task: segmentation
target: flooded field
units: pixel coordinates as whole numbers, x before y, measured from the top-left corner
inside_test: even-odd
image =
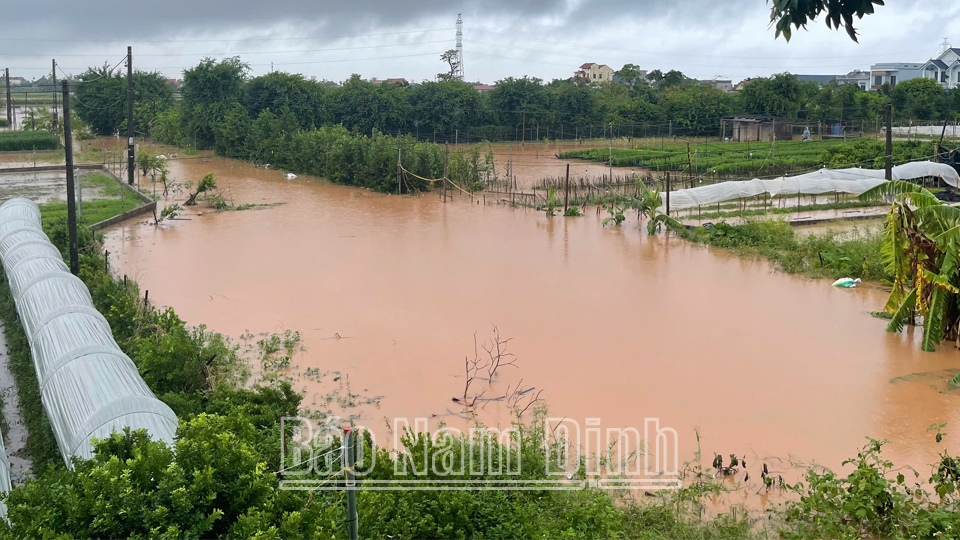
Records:
[[[648,238],[633,218],[619,228],[603,227],[592,211],[582,218],[545,217],[542,213],[457,198],[444,205],[435,194],[414,198],[383,195],[302,176],[295,180],[233,160],[188,159],[171,163],[172,177],[194,181],[211,170],[234,203],[284,203],[264,210],[193,214],[162,227],[135,221],[107,231],[107,245],[117,271],[137,278],[153,302],[173,306],[184,319],[236,337],[249,332],[299,330],[307,351],[296,356],[297,374],[312,369],[349,375],[336,382],[298,379],[307,392],[304,405],[325,411],[324,394],[337,385],[363,397],[380,397],[355,408],[364,424],[384,427],[384,418],[442,415],[459,408],[450,398],[464,394],[464,357],[474,357],[474,332],[480,342],[490,337],[493,323],[510,342],[518,366],[501,368],[499,383],[536,387],[556,417],[601,418],[603,427],[642,427],[644,418],[656,417],[679,433],[681,456],[692,457],[699,431],[707,464],[713,452],[838,466],[870,437],[891,439],[888,456],[925,472],[938,451],[926,429],[931,423],[960,421],[960,395],[945,383],[960,367],[960,356],[950,343],[936,353],[919,352],[919,331],[894,336],[883,331],[886,322],[869,316],[886,301],[886,293],[873,285],[851,290],[775,272],[769,264],[744,260],[663,236]],[[495,402],[484,410],[485,422],[508,423],[510,416]]]

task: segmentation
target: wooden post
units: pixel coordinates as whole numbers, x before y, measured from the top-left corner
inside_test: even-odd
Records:
[[[564,213],[568,210],[569,193],[569,179],[570,165],[569,162],[566,166],[565,185]]]
[[[666,173],[666,213],[669,217],[670,211],[670,200],[671,182],[670,173],[668,170]]]

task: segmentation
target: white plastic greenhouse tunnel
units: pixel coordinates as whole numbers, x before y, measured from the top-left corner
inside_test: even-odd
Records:
[[[178,419],[168,406],[156,398],[144,382],[132,360],[122,352],[114,339],[108,322],[94,307],[89,291],[82,281],[70,273],[59,252],[42,231],[39,208],[31,201],[19,197],[0,205],[0,257],[20,319],[29,342],[43,405],[67,467],[72,467],[72,457],[92,458],[92,439],[103,439],[126,428],[146,430],[154,440],[173,443]],[[0,483],[6,476],[9,487],[9,475],[6,471],[0,475]]]
[[[817,195],[827,193],[843,193],[858,195],[886,182],[884,170],[850,168],[846,169],[824,169],[792,177],[781,177],[770,180],[729,181],[706,186],[670,191],[670,210],[677,210],[751,197],[768,193],[772,196],[790,194]],[[954,187],[960,187],[960,176],[952,166],[946,164],[923,161],[903,164],[892,168],[893,178],[899,180],[911,180],[919,178],[936,177]],[[665,206],[666,192],[661,197]]]

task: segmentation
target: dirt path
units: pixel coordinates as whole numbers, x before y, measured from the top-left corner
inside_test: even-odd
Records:
[[[4,325],[0,321],[0,390],[3,394],[3,414],[8,426],[7,432],[3,434],[3,440],[10,465],[10,477],[14,486],[19,485],[27,478],[32,476],[32,461],[27,457],[25,449],[27,437],[27,430],[22,416],[16,384],[8,365],[9,353],[4,332]]]

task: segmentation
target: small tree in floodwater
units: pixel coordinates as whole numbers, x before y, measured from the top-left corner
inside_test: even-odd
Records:
[[[892,291],[882,312],[891,318],[886,331],[901,332],[905,324],[915,324],[918,314],[923,320],[923,334],[921,346],[924,351],[933,351],[943,339],[957,339],[960,344],[960,311],[957,307],[960,296],[960,273],[957,268],[960,248],[960,208],[952,207],[937,199],[934,194],[920,186],[905,181],[890,181],[865,192],[859,198],[864,201],[875,200],[885,196],[892,197],[892,205],[886,219],[881,246],[881,255],[887,275],[892,276]],[[960,374],[950,382],[954,385],[960,383]]]
[[[192,193],[188,199],[184,204],[188,206],[196,205],[197,197],[202,194],[216,188],[217,186],[214,172],[210,172],[204,175],[198,184],[196,191]]]

